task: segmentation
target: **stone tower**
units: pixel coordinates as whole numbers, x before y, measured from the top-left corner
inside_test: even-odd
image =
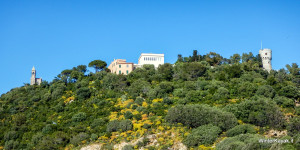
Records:
[[[30,85],[34,85],[35,84],[40,85],[42,81],[42,78],[36,78],[36,71],[34,65],[31,72],[31,76]]]
[[[31,78],[30,85],[32,85],[36,84],[36,80],[35,82],[36,76],[36,71],[34,65],[31,72]]]
[[[269,72],[272,70],[272,66],[271,62],[272,58],[272,51],[273,50],[269,49],[264,48],[264,49],[259,50],[259,53],[262,60],[263,68]]]

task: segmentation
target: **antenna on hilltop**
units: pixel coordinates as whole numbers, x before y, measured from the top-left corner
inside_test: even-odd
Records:
[[[261,42],[261,50],[262,48],[262,40]]]

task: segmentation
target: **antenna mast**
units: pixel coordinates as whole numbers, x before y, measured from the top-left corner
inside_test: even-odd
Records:
[[[261,50],[262,48],[262,40],[261,42]]]

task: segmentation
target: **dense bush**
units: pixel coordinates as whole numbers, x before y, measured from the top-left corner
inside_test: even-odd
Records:
[[[87,140],[90,136],[86,133],[82,132],[72,137],[70,141],[71,144],[76,145],[80,144],[83,140]]]
[[[279,105],[283,107],[294,107],[295,103],[294,105],[294,100],[291,99],[283,96],[277,96],[273,99],[277,104],[278,105]]]
[[[269,85],[263,85],[265,86],[260,86],[256,92],[257,95],[261,95],[268,98],[273,98],[275,95],[275,90]]]
[[[76,91],[76,95],[77,94],[79,100],[84,100],[90,97],[91,93],[88,87],[84,87],[79,89]]]
[[[250,100],[247,100],[242,102],[238,104],[228,105],[225,108],[225,110],[234,113],[237,118],[242,120],[244,122],[254,124],[260,126],[268,126],[276,128],[281,128],[283,127],[285,123],[284,116],[280,109],[275,103],[270,100],[264,98],[260,98],[254,97]]]
[[[119,128],[119,121],[117,120],[112,120],[114,121],[110,121],[107,126],[107,132],[116,132]]]
[[[295,117],[291,119],[290,120],[290,121],[287,127],[288,133],[288,135],[293,136],[297,134],[300,134],[300,117],[298,116]]]
[[[80,112],[78,113],[74,115],[73,114],[72,120],[75,122],[80,122],[85,120],[87,116],[86,117],[86,113],[82,112]]]
[[[122,121],[114,120],[108,123],[107,128],[107,132],[115,132],[120,130],[123,131],[131,130],[133,127],[133,125],[131,121],[127,119],[125,120],[120,120]]]
[[[294,86],[290,85],[284,87],[279,91],[280,95],[290,98],[296,99],[300,97],[300,93],[298,88]]]
[[[123,131],[131,130],[133,127],[133,125],[131,121],[126,119],[127,120],[124,120],[120,121],[119,125],[119,129]]]
[[[174,107],[169,109],[165,119],[166,119],[167,122],[176,124],[178,123],[182,123],[182,124],[193,128],[198,127],[202,125],[208,124],[212,124],[219,127],[223,130],[226,130],[231,128],[237,125],[237,120],[233,114],[231,113],[222,111],[216,108],[210,107],[206,105],[178,105]]]
[[[214,143],[214,142],[217,138],[220,133],[221,133],[221,129],[219,127],[208,124],[209,125],[204,125],[196,128],[191,131],[191,135],[190,133],[183,141],[183,143],[189,147],[196,147],[200,145],[204,145],[208,146]]]
[[[245,125],[240,125],[236,126],[233,128],[227,131],[226,134],[228,137],[232,137],[240,134],[244,134],[248,133],[251,134],[255,134],[256,132],[255,128],[251,125],[249,124],[243,124]]]

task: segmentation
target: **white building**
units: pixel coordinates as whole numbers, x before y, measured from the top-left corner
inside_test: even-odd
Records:
[[[135,66],[135,68],[141,67],[145,64],[151,64],[155,66],[156,69],[159,65],[165,64],[164,63],[164,54],[158,54],[146,53],[142,53],[139,58],[138,60],[138,64],[133,65]]]
[[[259,53],[262,60],[263,68],[269,72],[272,70],[272,66],[271,62],[272,58],[272,53],[271,49],[267,49],[265,48],[260,50],[259,49]]]

